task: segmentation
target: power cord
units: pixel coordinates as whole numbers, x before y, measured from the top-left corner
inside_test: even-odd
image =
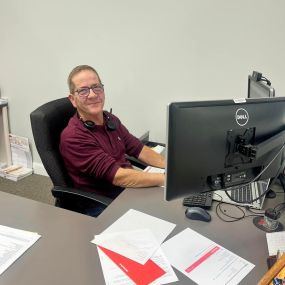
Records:
[[[248,217],[257,217],[262,216],[264,215],[264,211],[259,212],[255,212],[247,206],[245,207],[246,211],[245,211],[244,212],[243,206],[235,205],[226,203],[222,201],[222,197],[218,194],[214,194],[220,197],[221,199],[216,206],[215,210],[217,215],[219,219],[225,222],[236,222]],[[229,208],[234,208],[238,209],[241,214],[242,215],[236,216],[227,213],[228,209],[221,207],[226,205]],[[247,211],[251,212],[254,214],[247,215],[246,212]]]
[[[271,189],[270,190],[271,185],[273,185],[277,179],[282,168],[283,170],[285,165],[285,160],[283,160],[276,174],[272,180],[271,180],[267,190],[257,197],[257,198],[246,201],[246,203],[252,203],[258,200],[267,194]],[[285,144],[284,143],[277,153],[273,158],[261,172],[249,182],[243,185],[245,186],[250,184],[251,183],[256,181],[267,169],[285,148]],[[228,197],[228,198],[237,203],[244,203],[242,202],[237,200],[230,196],[231,195],[227,192],[231,190],[229,189],[224,189],[225,192]],[[223,190],[222,188],[221,190]]]
[[[269,86],[271,86],[271,84],[270,79],[269,81],[266,77],[262,76],[260,80],[261,81],[267,82],[265,83]]]

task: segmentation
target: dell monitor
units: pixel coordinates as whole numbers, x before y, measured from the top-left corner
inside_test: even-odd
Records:
[[[166,159],[165,199],[169,201],[181,197],[185,197],[190,194],[221,189],[250,182],[254,180],[271,178],[277,175],[281,164],[285,138],[285,98],[278,98],[231,100],[188,102],[176,102],[168,105]]]
[[[262,76],[262,74],[254,71],[253,74],[248,76],[248,98],[266,98],[275,97],[275,91],[271,84],[269,80]]]

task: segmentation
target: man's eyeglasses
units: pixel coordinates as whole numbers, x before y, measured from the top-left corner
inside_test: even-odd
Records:
[[[93,92],[97,95],[99,95],[103,93],[104,91],[104,85],[102,84],[98,84],[94,85],[90,87],[83,87],[76,90],[74,91],[77,92],[79,96],[83,98],[87,98],[89,96],[91,88]]]

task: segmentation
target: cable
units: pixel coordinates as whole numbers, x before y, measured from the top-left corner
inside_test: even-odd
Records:
[[[274,210],[281,214],[281,212],[285,210],[285,202],[284,202],[282,203],[281,203],[277,205],[273,208]],[[279,207],[281,206],[281,207],[278,211],[277,208]]]
[[[268,86],[272,86],[271,85],[270,79],[269,81],[266,77],[262,76],[260,81],[265,81]]]
[[[228,188],[224,189],[220,189],[223,190],[224,190],[228,198],[237,203],[245,203],[249,204],[254,202],[258,200],[268,193],[270,191],[270,187],[276,180],[280,172],[280,170],[284,168],[285,164],[285,160],[283,160],[276,174],[268,186],[267,190],[256,198],[254,199],[249,200],[245,202],[239,201],[230,196],[231,195],[227,192],[232,190]],[[245,186],[249,185],[257,180],[268,168],[279,155],[283,150],[285,146],[285,144],[283,144],[279,151],[277,153],[273,158],[261,172],[249,182],[243,185],[244,186]]]
[[[262,214],[262,215],[266,212],[262,210],[258,210],[262,212],[258,212],[252,211],[254,210],[249,207],[250,206],[245,206],[245,209],[250,212],[254,214],[259,214],[257,215]]]
[[[268,168],[279,155],[285,147],[285,142],[280,149],[270,162],[267,165],[258,175],[253,178],[250,182],[243,184],[243,186],[246,186],[256,181]],[[265,192],[255,199],[247,202],[251,203],[256,201],[265,195],[270,191],[269,187],[275,182],[277,178],[279,173],[280,173],[280,169],[284,168],[285,164],[285,160],[283,160],[283,162],[279,168],[276,174]],[[231,187],[222,189],[216,189],[209,185],[209,186],[211,189],[210,190],[202,191],[202,193],[213,192],[218,190],[223,191],[225,191],[228,197],[233,201],[238,203],[242,203],[239,201],[234,200],[228,195],[227,191],[231,191]]]
[[[242,216],[238,217],[231,216],[225,213],[227,211],[225,210],[223,211],[221,207],[221,205],[225,204],[227,204],[223,202],[219,202],[216,206],[216,213],[217,215],[222,221],[227,222],[235,222],[240,220],[244,218],[245,217],[245,213],[244,212],[240,207],[236,205],[231,205],[233,206],[240,210],[242,212]],[[223,213],[222,214],[227,217],[232,219],[233,220],[228,220],[224,219],[221,215],[220,213]],[[220,212],[219,214],[219,210]]]
[[[285,142],[277,153],[264,169],[250,182],[248,183],[251,183],[257,180],[267,169],[279,155],[281,153],[285,146]],[[285,162],[283,162],[278,170],[277,174],[274,177],[275,180],[275,177],[279,174],[281,167],[284,163]]]
[[[264,213],[256,213],[247,207],[245,209],[255,214],[251,215],[246,215],[246,213],[243,209],[242,206],[230,204],[224,203],[226,202],[219,201],[217,205],[215,210],[218,217],[220,219],[225,222],[235,222],[243,219],[249,217],[259,217],[264,215]],[[222,205],[226,205],[229,206],[234,207],[240,211],[242,213],[241,216],[236,217],[228,214],[226,209],[222,209]],[[232,220],[228,220],[221,216],[223,215],[226,217],[231,219]]]

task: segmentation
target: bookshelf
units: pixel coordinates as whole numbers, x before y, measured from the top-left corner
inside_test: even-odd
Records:
[[[8,166],[11,165],[11,153],[9,139],[9,133],[8,112],[8,103],[4,100],[0,100],[0,166],[4,164]]]

